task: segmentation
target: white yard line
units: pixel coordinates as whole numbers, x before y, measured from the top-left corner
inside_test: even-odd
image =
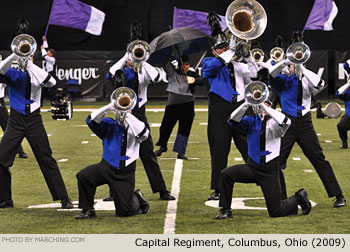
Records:
[[[180,184],[182,173],[183,164],[183,160],[181,159],[176,159],[174,170],[174,173],[172,183],[171,191],[172,195],[176,198],[176,200],[170,201],[168,201],[168,203],[165,221],[164,226],[164,234],[175,234],[177,206],[179,196],[180,188]]]

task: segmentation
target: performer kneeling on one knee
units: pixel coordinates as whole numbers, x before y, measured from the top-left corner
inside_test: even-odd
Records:
[[[122,121],[118,112],[115,112],[116,116],[116,120],[109,118],[104,118],[108,113],[115,110],[114,105],[110,103],[87,116],[86,122],[90,128],[103,142],[103,152],[101,162],[89,166],[80,171],[77,175],[79,194],[79,208],[84,210],[74,218],[79,219],[86,219],[96,217],[94,206],[94,196],[97,186],[108,184],[110,188],[114,201],[117,216],[129,216],[148,213],[149,205],[140,189],[134,191],[135,185],[135,180],[136,160],[139,156],[140,143],[148,138],[149,132],[144,123],[140,121],[130,113],[126,113],[125,117]]]
[[[311,204],[307,196],[307,192],[303,189],[298,190],[292,197],[282,200],[282,193],[279,178],[280,169],[279,166],[279,156],[280,152],[281,138],[290,126],[291,120],[283,114],[271,108],[269,101],[273,100],[269,97],[268,101],[257,106],[258,110],[254,110],[254,116],[247,116],[243,117],[250,105],[247,101],[242,104],[231,114],[229,122],[233,127],[242,131],[246,132],[248,143],[248,159],[247,164],[235,165],[224,169],[221,173],[219,206],[222,207],[215,219],[223,219],[232,218],[232,214],[231,205],[234,182],[247,183],[255,183],[260,186],[263,192],[268,212],[270,217],[279,217],[298,214],[298,205],[301,205],[303,215],[309,214],[311,208]]]

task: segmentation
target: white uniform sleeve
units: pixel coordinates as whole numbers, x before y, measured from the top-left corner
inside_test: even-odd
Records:
[[[105,116],[111,111],[113,110],[113,105],[114,104],[110,103],[109,104],[95,111],[90,114],[91,119],[89,120],[93,121],[92,120],[96,122],[96,123],[100,123],[104,117]]]
[[[147,73],[147,77],[148,75],[150,81],[155,82],[159,82],[160,78],[159,77],[160,75],[156,68],[149,64],[150,63],[144,62],[142,64],[142,70],[143,68],[146,73]]]
[[[12,62],[16,59],[16,55],[14,53],[10,55],[0,63],[0,74],[4,75],[6,72],[11,66]]]
[[[128,52],[126,52],[124,56],[109,69],[109,72],[113,75],[114,75],[116,71],[122,69],[126,64],[126,63],[129,59]]]
[[[34,64],[31,60],[28,60],[27,67],[27,69],[31,78],[32,78],[31,82],[36,86],[53,87],[55,84],[56,86],[56,80],[49,74],[43,69]]]
[[[313,72],[307,69],[301,64],[300,67],[301,73],[306,77],[308,81],[315,89],[319,89],[324,87],[325,83],[324,80],[321,79],[320,76],[319,76]]]
[[[350,87],[350,83],[347,83],[345,84],[338,89],[338,93],[339,95],[343,95]]]
[[[286,116],[282,113],[272,108],[265,105],[266,104],[261,104],[260,106],[270,115],[272,119],[274,119],[277,123],[278,125],[275,129],[275,133],[280,137],[284,136],[285,133],[288,129],[291,124],[291,120]]]
[[[246,100],[244,103],[240,105],[237,109],[232,112],[229,118],[229,120],[234,120],[232,121],[240,122],[242,118],[246,112],[250,105]]]
[[[149,131],[144,123],[139,120],[134,116],[130,113],[127,113],[125,117],[125,119],[129,126],[135,138],[140,142],[141,142],[147,139],[149,135]]]
[[[286,59],[284,60],[283,60],[273,66],[268,68],[269,70],[270,75],[275,78],[280,72],[281,74],[282,69],[286,66],[292,63],[287,59]]]
[[[235,53],[234,51],[230,49],[231,50],[228,50],[219,55],[219,56],[227,65],[230,61],[231,62],[232,59]]]

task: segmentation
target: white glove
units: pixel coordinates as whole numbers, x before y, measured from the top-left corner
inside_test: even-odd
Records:
[[[192,76],[188,76],[187,75],[186,80],[188,84],[193,84],[195,82],[195,78],[191,77]]]

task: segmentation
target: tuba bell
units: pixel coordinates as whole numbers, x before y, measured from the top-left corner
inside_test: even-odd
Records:
[[[266,101],[269,95],[269,90],[266,84],[260,81],[253,81],[246,86],[244,95],[247,102],[251,105],[253,110],[261,119],[262,120],[264,119],[265,113],[260,107],[260,105]]]
[[[23,72],[26,67],[28,59],[35,53],[37,46],[35,39],[31,36],[27,34],[20,34],[13,39],[11,45],[12,52],[17,56],[18,64],[19,67]]]
[[[302,42],[296,42],[289,46],[286,52],[286,55],[289,60],[294,64],[299,65],[305,63],[309,58],[311,54],[309,47],[306,44]]]
[[[264,53],[261,49],[257,48],[255,48],[251,50],[251,54],[253,58],[256,63],[262,62],[264,59]]]
[[[226,11],[225,19],[227,24],[227,26],[234,36],[244,40],[252,40],[258,37],[263,33],[266,28],[267,24],[267,16],[265,11],[263,7],[257,1],[253,0],[234,0],[229,6]]]
[[[141,71],[141,67],[143,62],[147,61],[150,55],[150,46],[146,41],[140,40],[135,40],[128,44],[127,50],[129,57],[132,61],[132,63],[135,69],[138,69],[136,70]]]
[[[270,50],[270,58],[272,58],[274,62],[278,63],[280,61],[284,58],[284,50],[280,47],[275,47]]]
[[[120,87],[113,91],[113,92],[110,99],[113,106],[114,107],[117,121],[120,124],[126,124],[125,119],[126,114],[132,110],[135,106],[137,102],[137,96],[135,92],[131,88],[125,87]]]

